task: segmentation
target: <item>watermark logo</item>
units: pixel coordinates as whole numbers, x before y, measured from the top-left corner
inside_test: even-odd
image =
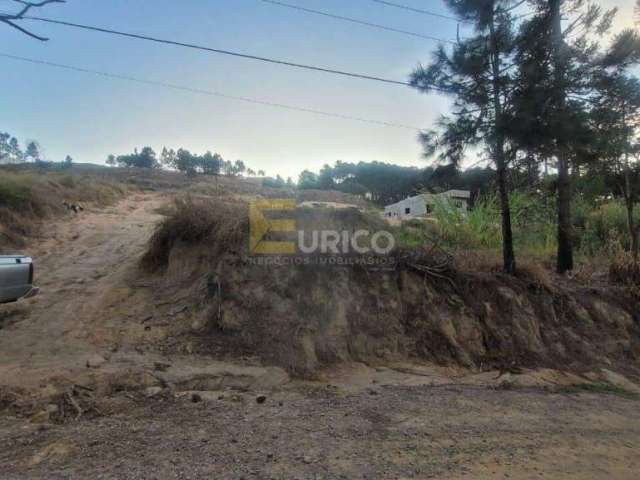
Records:
[[[296,231],[296,223],[294,219],[268,219],[265,214],[269,211],[295,211],[296,205],[295,200],[291,199],[283,199],[277,200],[262,199],[251,202],[249,207],[250,233],[250,253],[256,255],[284,255],[296,253],[296,244],[292,241],[277,241],[267,240],[269,233],[292,233]]]
[[[395,239],[391,233],[385,230],[371,231],[365,229],[353,230],[338,230],[314,228],[302,228],[296,221],[296,203],[294,199],[259,199],[250,203],[249,209],[250,229],[249,246],[251,258],[277,257],[279,261],[263,261],[258,263],[274,264],[308,264],[313,263],[333,265],[364,264],[368,265],[393,262],[389,255],[395,248]]]

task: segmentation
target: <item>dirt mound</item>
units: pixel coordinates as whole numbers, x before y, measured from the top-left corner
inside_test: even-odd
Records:
[[[282,367],[297,375],[311,375],[323,366],[350,361],[373,363],[412,358],[465,367],[510,371],[519,367],[545,367],[579,371],[605,366],[637,374],[640,356],[640,334],[639,299],[626,289],[611,287],[595,289],[565,282],[552,285],[525,271],[516,278],[496,273],[486,274],[454,272],[436,276],[399,262],[393,269],[374,270],[365,265],[339,266],[256,264],[248,261],[248,222],[246,205],[216,204],[185,205],[159,227],[147,253],[146,264],[156,270],[151,279],[157,301],[177,298],[185,307],[170,326],[171,348],[181,348],[187,343],[192,351],[238,356],[257,355],[262,361]],[[321,220],[307,218],[313,212],[307,208],[297,219],[307,225],[332,225],[336,230],[378,227],[378,220],[357,211],[320,211]]]
[[[359,207],[364,208],[371,205],[369,202],[358,196],[342,192],[331,190],[318,190],[311,189],[307,190],[300,190],[297,195],[297,199],[299,203],[306,202],[326,202],[357,205]]]

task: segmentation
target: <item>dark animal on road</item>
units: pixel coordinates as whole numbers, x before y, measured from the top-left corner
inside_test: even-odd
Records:
[[[65,201],[63,204],[68,211],[72,211],[77,214],[78,213],[85,210],[84,209],[80,204],[69,203]]]

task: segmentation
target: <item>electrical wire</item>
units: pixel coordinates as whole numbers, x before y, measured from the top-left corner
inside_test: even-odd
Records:
[[[202,95],[211,96],[260,105],[325,116],[384,126],[420,131],[421,129],[417,127],[398,123],[364,118],[355,116],[313,109],[246,97],[231,95],[209,90],[196,88],[164,82],[139,78],[126,75],[115,74],[107,72],[35,59],[0,52],[0,57],[6,58],[29,63],[96,75],[107,78],[135,82],[141,84],[149,85],[194,93]]]
[[[384,0],[369,0],[371,1],[380,4],[413,12],[444,19],[455,21],[461,23],[467,23],[466,21],[462,21],[454,17],[426,10],[392,2]]]
[[[347,17],[323,11],[316,10],[276,0],[257,0],[265,3],[275,5],[308,13],[319,15],[352,23],[366,26],[383,30],[407,35],[435,41],[455,44],[455,41],[440,38],[400,29],[370,22],[349,17]]]
[[[265,57],[256,55],[220,49],[177,41],[110,29],[94,26],[86,25],[40,17],[29,16],[25,16],[24,19],[32,20],[70,27],[142,40],[210,52],[280,65],[338,75],[396,85],[411,86],[409,82],[398,80],[390,79],[372,75],[351,72],[318,66]]]

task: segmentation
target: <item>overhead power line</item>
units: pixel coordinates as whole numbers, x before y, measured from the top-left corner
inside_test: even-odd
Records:
[[[466,23],[465,21],[461,21],[454,17],[426,10],[392,2],[384,0],[370,0],[373,2],[401,9],[407,10],[412,12],[444,19],[455,21],[461,23]]]
[[[135,82],[141,84],[156,86],[203,95],[211,96],[249,103],[307,113],[378,125],[420,131],[418,127],[392,122],[370,119],[349,115],[284,104],[263,100],[226,94],[214,91],[196,88],[159,81],[143,79],[126,75],[115,74],[102,71],[51,62],[43,60],[28,58],[5,53],[0,53],[0,57],[51,67],[96,75],[107,78]]]
[[[402,34],[445,43],[455,43],[454,41],[440,38],[415,32],[399,29],[354,18],[333,14],[329,12],[316,10],[296,5],[275,0],[258,0],[264,3],[275,5],[308,13],[319,15],[365,26]]]
[[[249,54],[227,50],[220,49],[154,37],[87,25],[40,17],[26,16],[25,19],[39,21],[59,25],[81,29],[115,35],[158,43],[171,45],[237,57],[297,68],[361,79],[397,85],[410,86],[408,82],[359,73],[350,72],[324,67],[281,60]]]

